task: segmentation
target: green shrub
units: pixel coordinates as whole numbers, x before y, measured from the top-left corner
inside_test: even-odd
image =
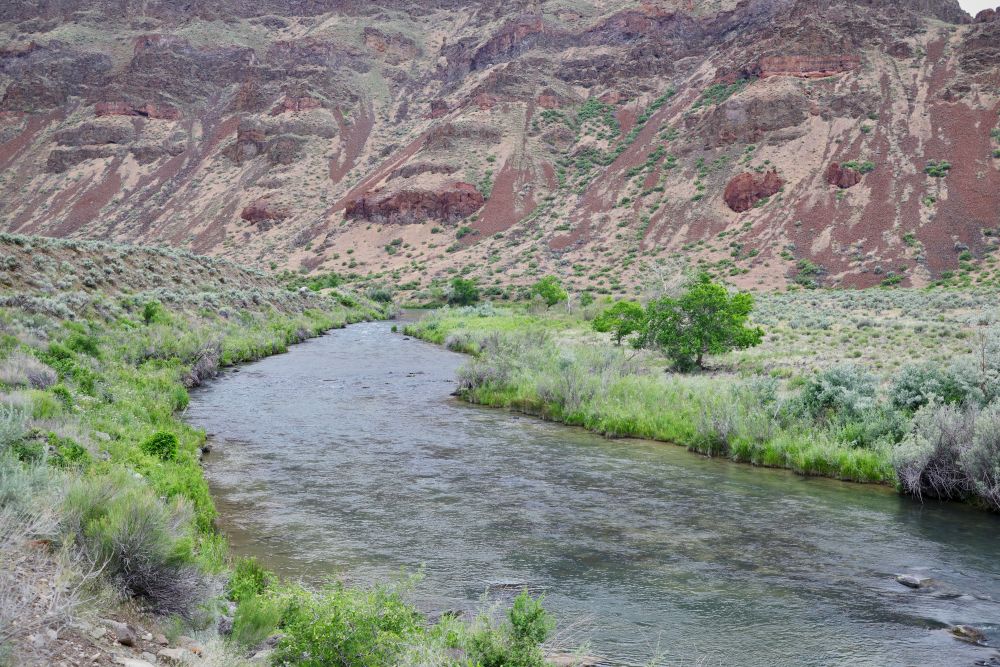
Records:
[[[347,588],[339,584],[317,593],[303,591],[297,596],[295,605],[288,609],[282,627],[283,637],[277,646],[273,658],[275,664],[292,664],[302,667],[363,667],[395,664],[408,643],[418,637],[422,630],[420,613],[403,601],[398,592],[388,587],[380,586],[365,590]]]
[[[927,175],[937,178],[942,178],[947,176],[952,167],[950,163],[946,161],[932,161],[927,162],[924,170]]]
[[[156,457],[163,461],[172,461],[177,459],[179,445],[177,437],[172,433],[164,431],[159,431],[148,438],[140,444],[140,448],[143,452]]]
[[[626,301],[619,301],[611,307],[603,311],[599,316],[595,318],[592,324],[594,330],[600,333],[611,333],[616,345],[620,345],[624,339],[633,334],[641,332],[646,324],[646,313],[640,304]]]
[[[188,505],[182,498],[169,505],[160,501],[150,489],[132,480],[127,472],[122,471],[112,476],[86,477],[76,480],[67,491],[64,510],[64,527],[85,555],[122,594],[143,599],[159,613],[174,614],[189,618],[206,592],[205,582],[192,562],[192,516]]]
[[[447,298],[448,305],[461,306],[468,306],[477,303],[481,297],[478,288],[473,280],[459,277],[454,277],[450,283],[450,289]]]
[[[62,437],[54,433],[48,433],[48,445],[51,452],[49,462],[59,467],[86,466],[90,461],[90,455],[88,450],[80,444],[70,438]]]
[[[242,646],[249,647],[255,647],[274,634],[285,615],[287,602],[281,598],[259,595],[254,595],[241,601],[234,616],[231,640]]]
[[[802,394],[802,401],[808,413],[817,420],[832,421],[838,419],[851,421],[859,420],[876,407],[877,379],[858,365],[843,364],[818,373],[808,380]]]
[[[968,392],[961,382],[938,363],[932,362],[906,365],[895,377],[889,391],[890,400],[896,408],[913,412],[936,399],[948,404],[963,403],[968,397]]]
[[[169,319],[168,314],[160,302],[155,300],[147,302],[143,305],[142,314],[143,322],[147,325],[167,322]]]
[[[263,594],[274,581],[274,575],[262,567],[254,557],[240,559],[236,564],[227,586],[227,595],[230,600],[240,603],[255,596]]]
[[[66,339],[66,347],[72,351],[82,353],[97,358],[101,357],[99,343],[96,337],[79,332],[74,332]]]
[[[504,624],[499,627],[495,626],[486,619],[480,619],[479,626],[470,637],[469,646],[469,653],[475,664],[485,667],[541,667],[546,663],[540,645],[549,635],[554,627],[553,620],[542,607],[542,600],[533,598],[525,591],[517,596]]]

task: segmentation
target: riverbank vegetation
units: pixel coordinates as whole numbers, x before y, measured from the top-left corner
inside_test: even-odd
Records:
[[[615,437],[640,437],[676,443],[703,454],[852,481],[891,484],[917,497],[963,499],[1000,511],[1000,420],[996,418],[1000,393],[1000,327],[994,322],[995,290],[930,290],[820,291],[756,295],[751,325],[764,329],[761,342],[707,357],[708,371],[688,372],[698,365],[688,353],[678,362],[668,346],[643,346],[644,308],[603,302],[573,308],[532,305],[499,309],[490,305],[441,309],[406,328],[406,333],[474,355],[460,372],[461,393],[470,401],[524,411]],[[619,340],[636,342],[642,349],[617,345]]]
[[[178,417],[188,403],[188,390],[216,374],[219,368],[285,351],[290,345],[347,323],[388,316],[391,307],[383,301],[341,290],[292,289],[261,274],[226,262],[175,251],[0,235],[0,481],[0,665],[53,664],[85,654],[106,665],[113,657],[139,659],[140,651],[175,651],[163,660],[190,659],[201,653],[204,664],[244,665],[249,654],[258,653],[256,664],[374,665],[402,664],[422,651],[445,657],[455,648],[474,656],[478,645],[504,645],[508,653],[522,651],[513,609],[509,625],[490,626],[491,640],[481,639],[477,624],[429,624],[395,588],[353,589],[337,586],[319,592],[281,582],[250,562],[232,571],[225,539],[214,529],[215,509],[200,464],[206,436]],[[200,642],[155,641],[108,617],[160,627],[169,635],[196,634]],[[506,665],[535,665],[537,641],[523,662],[502,659]],[[534,609],[537,602],[528,598],[514,605]],[[219,622],[227,640],[215,634]]]

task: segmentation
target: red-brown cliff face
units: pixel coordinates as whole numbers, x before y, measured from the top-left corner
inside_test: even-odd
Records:
[[[474,278],[525,281],[540,271],[559,274],[570,286],[622,295],[649,279],[648,265],[726,266],[727,277],[747,287],[781,287],[803,258],[822,268],[829,285],[866,286],[880,283],[888,266],[905,284],[923,285],[958,267],[957,246],[983,261],[1000,235],[1000,24],[996,10],[969,17],[954,0],[626,0],[561,4],[490,0],[383,0],[370,6],[331,0],[116,3],[109,0],[10,1],[0,5],[0,90],[0,230],[171,244],[261,265],[393,275],[424,286],[462,269]],[[441,235],[446,224],[474,229],[459,245]],[[931,161],[951,164],[942,176],[925,173]],[[405,237],[406,252],[386,253],[387,243]],[[600,277],[607,266],[619,267],[614,285]],[[864,175],[849,165],[874,164]]]
[[[393,192],[385,192],[377,191],[365,194],[349,201],[345,213],[347,217],[394,224],[412,224],[431,220],[445,222],[455,222],[467,217],[481,208],[485,201],[483,196],[472,184],[461,182],[452,182],[441,188],[435,189],[409,189]]]
[[[181,116],[180,111],[168,105],[148,103],[136,105],[121,101],[113,102],[98,102],[95,106],[95,115],[99,117],[119,115],[124,116],[134,116],[165,120],[178,120]]]
[[[752,173],[742,173],[729,182],[725,189],[724,198],[728,207],[735,212],[742,213],[750,210],[761,201],[778,193],[785,183],[776,172],[772,170],[760,175]]]
[[[764,57],[760,59],[755,72],[761,79],[773,76],[794,76],[808,78],[822,78],[858,69],[861,65],[861,55],[839,54],[832,56],[797,56],[793,55]]]

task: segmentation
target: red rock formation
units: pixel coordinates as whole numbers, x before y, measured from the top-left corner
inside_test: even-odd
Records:
[[[180,119],[181,115],[180,111],[173,107],[166,105],[157,105],[152,103],[136,106],[123,101],[99,102],[95,105],[95,115],[99,117],[116,115],[145,117],[153,119],[174,120]]]
[[[308,96],[298,97],[291,97],[287,96],[271,111],[271,115],[278,115],[288,112],[292,113],[316,109],[321,107],[321,102],[314,98]]]
[[[502,59],[509,57],[532,43],[532,38],[543,33],[545,29],[541,15],[527,14],[510,21],[502,28],[474,54],[471,64],[471,70],[480,70]]]
[[[887,48],[887,53],[892,56],[898,58],[909,58],[913,57],[913,49],[910,44],[904,41],[895,42]]]
[[[472,103],[477,106],[481,110],[491,110],[498,102],[496,96],[484,92],[478,94],[472,99]]]
[[[806,78],[821,78],[857,69],[861,66],[861,56],[849,55],[844,54],[821,57],[809,56],[774,56],[761,58],[757,66],[757,73],[760,78],[766,78],[772,76],[792,76]]]
[[[862,176],[860,172],[852,168],[842,167],[838,162],[834,162],[829,165],[826,174],[826,180],[830,185],[834,185],[842,189],[847,189],[861,182]]]
[[[1000,20],[1000,8],[996,9],[984,9],[977,14],[975,18],[975,23],[986,23]]]
[[[623,99],[627,99],[625,95],[618,90],[606,92],[598,98],[602,103],[614,106],[619,104]]]
[[[251,119],[242,119],[237,128],[237,143],[244,143],[263,144],[266,138],[266,133],[264,128],[257,122]]]
[[[377,191],[367,193],[348,202],[345,212],[345,217],[397,224],[419,223],[430,219],[448,222],[455,222],[470,215],[483,206],[485,200],[481,193],[471,184],[464,182],[452,182],[437,190],[404,190],[388,193]]]
[[[736,212],[744,212],[753,208],[755,204],[766,197],[772,196],[780,191],[785,183],[775,171],[773,170],[761,175],[748,172],[743,173],[734,178],[726,187],[724,195],[725,200],[730,209]]]
[[[258,223],[264,221],[278,221],[283,220],[289,217],[290,213],[286,208],[278,206],[268,198],[264,197],[256,200],[251,203],[243,209],[240,215],[242,219],[251,223]]]
[[[430,106],[430,112],[429,117],[433,119],[443,117],[449,113],[449,108],[447,102],[441,99],[436,99],[431,101]]]

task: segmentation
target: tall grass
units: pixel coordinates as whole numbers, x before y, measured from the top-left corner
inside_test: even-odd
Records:
[[[475,354],[459,372],[460,390],[470,402],[513,409],[583,428],[612,437],[637,437],[674,443],[703,454],[761,466],[787,468],[806,475],[819,475],[860,482],[891,483],[896,479],[886,446],[857,447],[838,438],[833,428],[801,414],[797,396],[763,385],[760,380],[677,375],[650,370],[636,352],[606,345],[585,345],[559,340],[538,319],[501,312],[492,316],[469,308],[430,316],[406,329],[409,334],[433,341],[460,340],[458,349]],[[568,323],[560,321],[554,330],[564,330]],[[499,326],[490,327],[493,317]]]
[[[257,287],[246,290],[195,288],[184,291],[157,290],[119,296],[66,292],[47,297],[10,298],[0,310],[0,513],[14,511],[25,499],[38,498],[39,488],[58,488],[64,493],[47,504],[54,518],[52,534],[45,538],[93,568],[121,597],[136,600],[152,611],[194,619],[212,596],[223,591],[219,574],[226,566],[227,548],[212,524],[217,514],[198,460],[206,435],[186,424],[177,414],[188,404],[188,389],[212,376],[220,367],[284,351],[289,345],[350,322],[384,316],[387,308],[346,293],[324,296]]]

